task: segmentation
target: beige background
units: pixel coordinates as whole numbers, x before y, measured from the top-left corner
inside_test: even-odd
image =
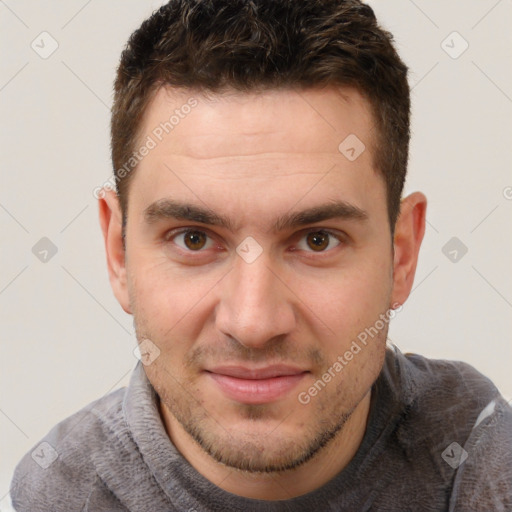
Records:
[[[8,510],[8,487],[14,465],[56,423],[93,400],[126,383],[135,364],[132,322],[116,302],[109,287],[93,189],[110,177],[108,127],[113,75],[122,48],[130,33],[162,2],[135,0],[77,0],[57,1],[0,0],[0,47],[2,51],[0,83],[1,153],[0,223],[2,246],[0,263],[0,309],[2,317],[0,424],[1,437],[0,510]],[[466,360],[495,382],[507,399],[512,399],[511,361],[512,257],[511,219],[512,209],[512,65],[511,0],[455,0],[435,1],[389,0],[371,3],[385,27],[395,34],[399,50],[411,69],[410,80],[413,87],[413,135],[407,191],[423,190],[429,198],[428,224],[413,294],[391,326],[390,337],[402,349],[433,357]],[[42,237],[48,237],[59,251],[42,263],[31,250]],[[454,236],[468,248],[465,256],[454,246],[443,247]],[[40,54],[59,47],[44,60]]]

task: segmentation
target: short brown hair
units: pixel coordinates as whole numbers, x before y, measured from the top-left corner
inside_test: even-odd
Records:
[[[332,85],[354,87],[370,102],[377,130],[374,145],[374,164],[386,181],[388,214],[392,234],[400,208],[400,201],[406,174],[410,133],[410,94],[407,79],[407,69],[394,48],[392,35],[379,26],[372,9],[358,0],[171,0],[155,12],[132,34],[122,55],[117,72],[111,127],[112,160],[117,190],[125,224],[127,211],[128,186],[133,172],[127,172],[126,164],[132,157],[146,107],[160,86],[166,85],[215,93],[230,89],[249,92],[256,90],[288,87],[312,88]]]

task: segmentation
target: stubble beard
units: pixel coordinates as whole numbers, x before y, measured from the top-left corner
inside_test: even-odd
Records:
[[[310,414],[310,423],[294,438],[277,426],[262,433],[261,423],[274,416],[268,404],[256,405],[239,404],[239,417],[249,422],[254,422],[257,428],[252,432],[230,432],[229,425],[223,426],[222,422],[213,417],[188,390],[194,389],[193,380],[178,383],[163,361],[164,357],[160,357],[149,366],[144,368],[148,377],[160,400],[160,408],[165,407],[184,432],[207,454],[216,462],[239,471],[251,473],[279,473],[299,468],[321,452],[342,433],[343,429],[357,407],[369,392],[374,381],[356,397],[347,397],[346,392],[347,383],[337,386],[334,382],[330,384],[332,391],[320,393],[311,403],[299,407],[315,407],[314,413]],[[151,338],[147,336],[142,336],[136,327],[138,341]],[[283,424],[293,412],[285,413]],[[381,336],[385,344],[387,330]],[[381,339],[374,339],[374,343],[380,343]],[[172,442],[173,432],[168,432]],[[347,411],[347,403],[351,404]],[[171,382],[172,386],[166,385]]]
[[[259,433],[243,432],[232,432],[223,426],[198,404],[194,410],[190,403],[170,396],[165,388],[157,385],[155,389],[161,401],[160,407],[164,406],[180,426],[199,446],[207,454],[216,462],[239,471],[253,473],[280,473],[298,468],[306,463],[328,446],[342,431],[346,423],[365,395],[347,412],[330,421],[326,421],[326,416],[334,417],[332,413],[315,411],[314,418],[321,418],[310,425],[295,438],[279,432],[279,426],[269,429],[268,433],[261,433],[261,427],[255,430]],[[240,417],[250,422],[263,422],[269,417],[267,405],[240,405]],[[318,409],[326,409],[323,403]],[[326,395],[326,401],[332,397]]]

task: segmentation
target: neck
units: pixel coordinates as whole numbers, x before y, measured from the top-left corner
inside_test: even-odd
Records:
[[[338,434],[318,453],[310,460],[299,467],[292,470],[278,473],[253,473],[237,470],[221,464],[208,455],[184,430],[167,408],[160,401],[160,411],[169,437],[179,451],[198,472],[215,485],[228,492],[244,497],[263,500],[284,500],[308,493],[323,486],[345,468],[355,455],[364,437],[370,408],[371,391],[369,391],[356,407]]]

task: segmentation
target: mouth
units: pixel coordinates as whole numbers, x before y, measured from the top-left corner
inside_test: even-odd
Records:
[[[211,378],[220,390],[226,397],[239,403],[252,404],[263,404],[273,402],[287,395],[309,372],[299,368],[285,365],[275,365],[261,368],[250,368],[239,366],[220,366],[205,371],[206,375]]]

